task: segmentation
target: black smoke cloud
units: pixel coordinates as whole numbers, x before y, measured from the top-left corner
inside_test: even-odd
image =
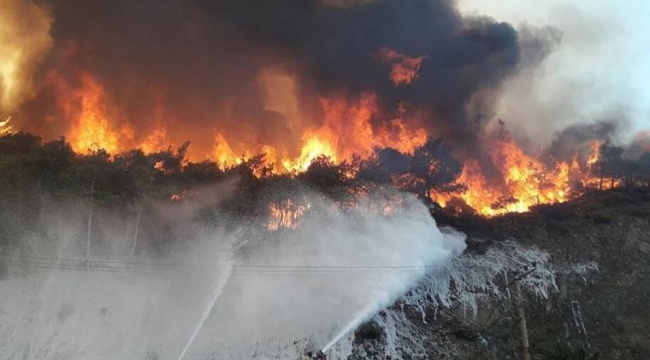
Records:
[[[508,24],[485,19],[464,19],[451,0],[385,0],[329,3],[314,0],[37,0],[52,11],[53,21],[51,32],[55,45],[41,71],[42,81],[49,70],[55,69],[74,85],[79,71],[91,73],[103,84],[122,121],[130,123],[141,136],[157,125],[152,117],[153,107],[163,99],[164,122],[175,137],[184,137],[200,147],[210,147],[214,129],[229,135],[245,132],[248,139],[275,145],[277,141],[298,142],[302,133],[292,133],[282,115],[265,110],[257,78],[261,69],[272,67],[296,76],[303,106],[310,107],[319,96],[337,93],[355,96],[368,91],[376,92],[386,113],[394,112],[402,100],[424,113],[428,129],[453,141],[473,142],[476,124],[467,120],[466,105],[477,93],[496,88],[517,67],[521,53],[516,31]],[[410,85],[394,86],[389,77],[390,65],[377,59],[377,51],[388,48],[410,57],[426,56],[416,80]],[[40,122],[34,111],[25,110],[32,125],[38,127],[56,127],[57,121]],[[42,96],[25,106],[51,109],[42,104],[53,96],[44,89]]]

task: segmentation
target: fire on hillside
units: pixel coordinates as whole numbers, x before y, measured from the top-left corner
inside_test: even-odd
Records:
[[[486,19],[465,18],[450,1],[422,0],[340,1],[279,1],[267,6],[251,0],[188,3],[174,0],[121,3],[116,9],[100,1],[89,1],[78,7],[55,0],[35,2],[10,1],[4,17],[8,31],[0,34],[1,53],[7,55],[0,70],[0,115],[13,117],[0,123],[0,134],[23,130],[52,140],[63,135],[77,153],[103,149],[113,155],[137,148],[148,154],[191,141],[187,156],[192,161],[210,159],[226,169],[257,159],[266,167],[257,176],[283,175],[300,176],[321,158],[346,168],[346,178],[368,177],[407,190],[456,212],[473,212],[486,216],[528,211],[533,205],[565,202],[586,187],[611,188],[623,184],[619,176],[607,176],[598,166],[603,146],[608,146],[612,131],[569,142],[569,150],[555,155],[551,149],[536,150],[508,131],[506,124],[491,114],[500,85],[516,72],[528,45],[511,25]],[[284,225],[291,204],[276,204],[270,209],[281,218],[273,227]],[[647,135],[640,134],[638,143],[647,149]]]

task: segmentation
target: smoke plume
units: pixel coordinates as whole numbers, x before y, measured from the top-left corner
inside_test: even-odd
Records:
[[[53,21],[50,33],[54,46],[36,74],[40,84],[46,85],[37,98],[17,112],[16,119],[21,128],[48,136],[66,134],[74,125],[69,112],[85,100],[64,95],[80,88],[89,93],[88,78],[94,79],[104,90],[95,97],[106,109],[93,116],[106,118],[110,128],[135,144],[144,141],[155,131],[169,142],[192,141],[195,154],[205,155],[213,150],[215,134],[223,134],[235,153],[243,150],[238,144],[272,145],[279,150],[295,156],[306,130],[324,122],[322,99],[337,97],[357,99],[368,93],[377,94],[379,110],[372,117],[372,126],[378,128],[397,116],[400,110],[409,109],[411,120],[431,133],[471,144],[477,129],[474,121],[467,121],[466,104],[479,93],[496,87],[515,69],[521,57],[517,33],[510,25],[483,18],[465,19],[455,8],[454,2],[446,0],[387,0],[365,1],[277,0],[272,1],[232,0],[207,1],[203,0],[80,1],[41,0],[38,5],[50,11]]]

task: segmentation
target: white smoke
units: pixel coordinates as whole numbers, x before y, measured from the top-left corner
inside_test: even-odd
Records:
[[[572,125],[606,120],[618,122],[620,135],[627,136],[647,129],[650,107],[648,85],[644,75],[650,63],[650,57],[645,50],[648,41],[646,35],[650,28],[644,16],[650,8],[647,2],[628,0],[616,2],[581,0],[552,0],[540,2],[508,0],[494,1],[472,0],[458,0],[459,9],[466,15],[487,16],[516,25],[524,47],[519,72],[505,82],[496,100],[496,117],[503,119],[516,137],[532,142],[533,148],[550,145],[557,133]],[[540,40],[546,38],[551,46],[545,57],[534,53],[540,49],[527,47],[526,38],[531,35]]]

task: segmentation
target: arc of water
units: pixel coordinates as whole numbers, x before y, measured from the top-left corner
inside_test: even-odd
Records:
[[[188,340],[179,357],[178,360],[183,360],[187,352],[190,348],[205,323],[216,305],[218,299],[223,289],[227,283],[232,273],[232,260],[228,260],[226,271],[223,277],[220,278],[215,287],[215,290],[211,298],[211,301],[206,309],[203,314],[192,334]]]
[[[379,306],[376,301],[372,301],[360,311],[358,313],[341,331],[337,333],[335,337],[326,345],[323,347],[322,351],[326,352],[336,345],[339,340],[354,330],[365,321],[369,319],[374,315],[380,310]]]

